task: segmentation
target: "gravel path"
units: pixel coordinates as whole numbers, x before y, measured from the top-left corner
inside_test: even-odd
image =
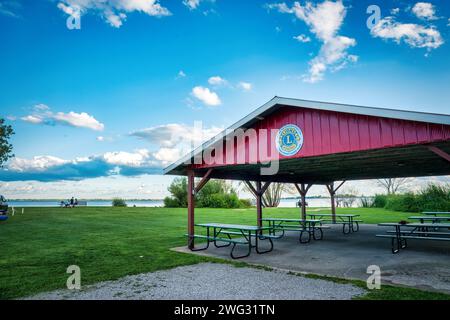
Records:
[[[124,277],[115,281],[108,281],[85,287],[78,291],[61,290],[35,295],[26,299],[80,299],[85,300],[100,299],[227,299],[320,299],[348,299],[366,293],[363,289],[347,284],[339,284],[327,281],[292,275],[282,271],[268,271],[251,268],[238,268],[227,264],[204,263],[195,265],[179,267],[173,269]]]

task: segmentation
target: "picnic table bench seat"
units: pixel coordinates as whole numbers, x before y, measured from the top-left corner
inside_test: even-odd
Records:
[[[445,241],[450,241],[450,238],[442,237],[431,237],[427,236],[409,235],[402,235],[401,238],[408,239],[415,239],[426,240]],[[382,234],[380,235],[376,235],[377,237],[392,238],[396,238],[396,235],[390,234]]]
[[[215,247],[220,248],[232,246],[230,253],[230,256],[234,259],[244,258],[249,256],[252,248],[256,248],[256,252],[260,254],[270,252],[273,250],[273,244],[272,240],[273,236],[260,234],[262,231],[268,229],[263,227],[255,226],[236,225],[213,223],[208,223],[204,224],[196,224],[196,226],[206,228],[207,235],[195,234],[192,235],[186,234],[190,239],[190,241],[194,241],[194,239],[202,239],[206,240],[206,245],[201,248],[194,248],[193,246],[189,246],[191,251],[199,251],[208,249],[211,242],[213,242]],[[269,240],[270,248],[266,250],[261,250],[258,245],[258,240]],[[247,246],[247,252],[242,255],[236,255],[235,252],[236,245]],[[242,238],[232,238],[231,235],[238,235]],[[227,243],[224,245],[218,244],[218,242],[222,242]],[[252,238],[255,239],[255,244],[252,243]]]
[[[299,243],[308,243],[312,240],[310,239],[319,240],[323,239],[323,233],[322,229],[325,228],[321,223],[321,220],[315,219],[303,219],[281,218],[266,218],[261,221],[268,222],[269,226],[269,234],[281,238],[285,235],[285,231],[291,231],[300,232],[299,237]],[[280,235],[276,236],[276,231],[282,231]],[[303,236],[305,234],[307,234],[307,239],[305,240]],[[315,235],[318,231],[319,235]]]
[[[359,231],[359,223],[364,222],[359,219],[354,219],[360,216],[359,214],[338,214],[334,215],[336,219],[334,222],[332,218],[334,214],[320,213],[310,213],[306,215],[313,217],[314,218],[320,218],[322,222],[330,224],[342,225],[342,231],[344,234],[348,234]],[[321,219],[326,216],[328,218]]]
[[[210,236],[195,234],[191,236],[194,238],[203,239],[204,239],[212,241],[227,242],[231,244],[232,243],[241,244],[245,244],[249,243],[245,240],[236,238],[226,238]],[[185,236],[189,236],[187,233]]]
[[[437,230],[444,229],[450,229],[450,223],[411,223],[407,224],[399,223],[381,223],[377,226],[391,227],[395,227],[395,231],[386,231],[386,234],[377,234],[376,237],[385,238],[391,238],[391,249],[394,254],[407,247],[407,239],[423,240],[446,241],[450,241],[450,232],[442,232]],[[428,228],[430,228],[435,231],[429,231]],[[407,229],[402,229],[403,228],[409,228]]]
[[[232,235],[236,235],[243,236],[241,232],[233,231],[227,231],[223,230],[219,233],[221,234]],[[261,239],[262,238],[268,238],[277,239],[280,237],[268,234],[261,234],[257,236]],[[252,237],[255,237],[255,235],[253,234],[249,235]]]

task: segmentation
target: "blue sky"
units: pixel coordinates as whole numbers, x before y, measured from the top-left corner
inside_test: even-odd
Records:
[[[189,137],[197,141],[216,133],[244,116],[276,95],[298,98],[449,114],[450,90],[449,28],[450,6],[449,1],[302,1],[172,0],[117,0],[104,2],[95,0],[34,1],[2,0],[0,6],[0,116],[6,118],[17,132],[12,140],[15,156],[0,173],[0,192],[11,198],[67,197],[75,193],[80,197],[99,197],[162,198],[172,178],[159,176],[161,169],[189,149]],[[368,5],[379,5],[382,15],[373,29],[366,27]],[[81,29],[68,30],[66,21],[78,8],[80,12]],[[202,121],[203,129],[194,129],[194,121]]]

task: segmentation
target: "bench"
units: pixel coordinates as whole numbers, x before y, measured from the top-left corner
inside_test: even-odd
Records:
[[[450,236],[450,233],[446,232],[424,231],[400,231],[401,234],[409,235],[418,234],[431,235],[429,234],[436,235],[445,235]],[[391,234],[396,234],[396,231],[386,231],[386,233]]]
[[[247,235],[240,233],[242,232],[232,231],[222,231],[217,234],[236,235],[237,235],[246,237]],[[258,235],[259,238],[266,238],[279,239],[279,236],[272,235],[266,234],[261,234],[263,235]],[[251,234],[251,237],[255,237],[255,235],[253,234]]]
[[[217,248],[227,247],[233,245],[230,254],[233,259],[237,259],[247,257],[251,254],[251,248],[255,248],[257,253],[261,254],[273,251],[273,244],[272,240],[273,236],[260,235],[265,230],[269,230],[269,228],[258,226],[254,226],[231,224],[209,223],[203,223],[194,225],[198,227],[206,228],[206,235],[194,234],[190,235],[186,234],[189,239],[189,247],[191,251],[207,250],[212,241]],[[234,251],[237,245],[243,245],[247,246],[247,253],[240,255],[235,255]],[[270,244],[270,248],[266,250],[261,250],[258,245],[258,240],[268,240]],[[194,248],[194,239],[202,239],[206,240],[206,245],[202,248]],[[237,235],[242,237],[240,238],[231,238],[231,235]],[[222,242],[227,243],[224,245],[218,245],[217,242]],[[255,238],[255,245],[252,244],[252,238]]]
[[[344,234],[348,234],[352,232],[356,232],[359,231],[359,223],[361,223],[364,221],[362,220],[352,220],[351,222],[347,221],[335,221],[334,223],[332,219],[325,219],[320,221],[331,224],[341,225],[343,226],[342,230]],[[348,231],[346,231],[346,227],[348,224]],[[356,228],[353,226],[356,225]]]
[[[410,239],[425,240],[444,241],[450,241],[450,238],[438,237],[427,237],[403,235],[400,237],[403,239]],[[395,239],[398,237],[395,235],[376,235],[376,237],[388,238],[392,238]],[[403,248],[404,248],[407,246],[405,245]]]
[[[192,238],[204,239],[212,242],[213,241],[226,242],[238,244],[248,244],[248,241],[245,241],[240,239],[224,238],[209,236],[195,234],[191,236],[193,237]],[[184,235],[190,237],[188,236],[190,235],[186,234]]]
[[[379,223],[378,226],[389,227],[394,227],[396,231],[390,230],[385,231],[388,234],[377,234],[376,237],[385,238],[391,239],[391,249],[394,254],[407,247],[407,239],[422,240],[447,241],[450,241],[450,232],[446,232],[438,231],[436,230],[449,228],[450,224],[428,223],[412,223],[408,224],[392,223]],[[426,228],[432,228],[436,231],[427,231]],[[401,228],[414,228],[406,230]]]
[[[319,225],[310,226],[306,226],[284,225],[278,225],[272,228],[273,231],[282,231],[284,232],[280,235],[276,237],[280,238],[283,237],[285,231],[289,231],[300,232],[299,238],[299,242],[302,243],[308,243],[311,241],[311,237],[315,240],[322,240],[323,238],[323,233],[322,229],[328,229],[331,227]],[[303,240],[303,232],[307,232],[308,236],[308,237],[307,241]],[[320,231],[320,236],[316,236],[316,231]]]

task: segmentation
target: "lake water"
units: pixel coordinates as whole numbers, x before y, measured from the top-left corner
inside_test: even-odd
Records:
[[[59,206],[60,202],[56,201],[33,201],[27,200],[25,201],[8,201],[9,206],[14,207],[55,207]],[[133,206],[140,207],[161,207],[164,205],[162,200],[126,200],[127,205],[133,207]],[[107,207],[112,206],[112,200],[91,200],[93,201],[87,200],[87,206]]]
[[[9,206],[14,207],[55,207],[59,206],[59,201],[41,201],[37,200],[33,201],[29,200],[20,201],[16,200],[17,201],[9,201]],[[130,207],[136,206],[137,207],[163,207],[164,205],[162,200],[126,200],[127,205]],[[330,198],[307,198],[307,202],[309,207],[330,207]],[[111,200],[95,200],[89,201],[88,199],[87,204],[89,206],[93,206],[106,207],[111,206]],[[299,200],[293,199],[281,199],[279,207],[296,207],[296,203]],[[358,200],[354,202],[354,206],[360,203]]]

